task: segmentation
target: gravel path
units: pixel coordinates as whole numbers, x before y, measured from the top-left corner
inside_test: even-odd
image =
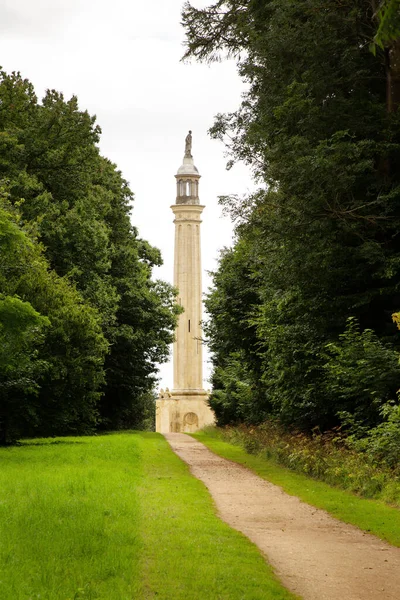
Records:
[[[305,600],[400,600],[400,550],[352,526],[344,523],[284,492],[278,487],[260,478],[248,469],[213,454],[202,444],[185,434],[174,433],[165,435],[175,453],[188,464],[193,475],[205,483],[215,501],[220,517],[231,526],[244,534],[258,546],[273,566],[282,583]]]

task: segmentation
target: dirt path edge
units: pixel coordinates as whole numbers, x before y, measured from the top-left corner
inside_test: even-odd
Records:
[[[190,467],[191,473],[206,485],[216,505],[220,518],[245,535],[260,548],[286,587],[306,600],[400,600],[400,550],[383,541],[352,526],[341,522],[326,513],[301,501],[297,497],[288,495],[279,487],[266,481],[244,467],[214,454],[198,441],[185,434],[173,433],[164,435],[173,450]]]

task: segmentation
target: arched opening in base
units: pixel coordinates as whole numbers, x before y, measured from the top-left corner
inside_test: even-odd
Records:
[[[198,424],[198,416],[193,412],[189,412],[184,415],[183,424],[183,431],[189,433],[197,431],[199,427]]]

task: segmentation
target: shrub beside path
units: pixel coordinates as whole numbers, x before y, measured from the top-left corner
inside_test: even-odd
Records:
[[[383,541],[352,526],[338,521],[323,511],[315,508],[284,492],[278,487],[264,480],[242,466],[215,455],[202,444],[185,434],[165,434],[166,438],[177,455],[188,464],[193,475],[207,486],[216,504],[220,517],[231,526],[240,531],[256,544],[267,557],[284,585],[290,590],[306,600],[398,600],[400,596],[400,548],[396,548]]]

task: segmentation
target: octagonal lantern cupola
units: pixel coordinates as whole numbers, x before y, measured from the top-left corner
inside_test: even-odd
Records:
[[[176,175],[175,176],[177,183],[177,189],[176,204],[182,204],[193,205],[200,204],[199,197],[199,182],[200,176],[198,170],[194,164],[193,157],[191,152],[192,148],[192,133],[190,130],[185,140],[185,152],[182,165],[180,166]]]

